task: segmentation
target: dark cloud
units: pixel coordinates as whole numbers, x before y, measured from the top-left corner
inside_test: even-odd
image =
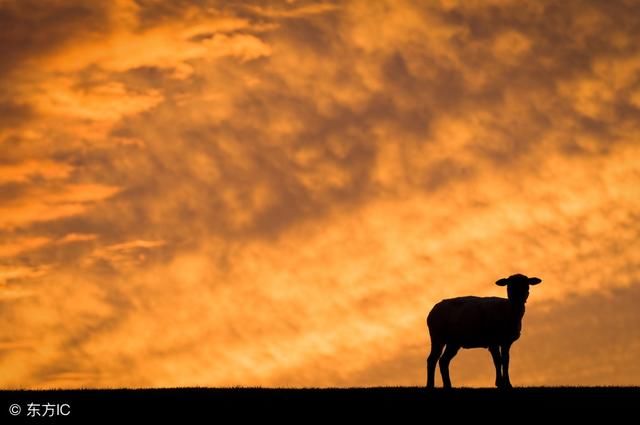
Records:
[[[0,6],[0,60],[0,76],[19,68],[29,61],[63,47],[64,44],[72,42],[78,37],[85,38],[107,30],[109,16],[107,12],[108,2],[99,1],[88,3],[80,1],[67,1],[63,2],[53,1],[42,2],[37,0],[11,0],[2,2]]]
[[[17,103],[10,100],[8,101],[0,101],[0,125],[0,131],[6,128],[14,128],[28,121],[33,116],[33,112],[32,108],[25,104]]]

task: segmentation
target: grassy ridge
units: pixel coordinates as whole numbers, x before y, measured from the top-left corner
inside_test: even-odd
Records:
[[[376,418],[382,415],[404,416],[429,418],[436,412],[458,417],[467,416],[487,417],[495,412],[516,411],[529,415],[559,408],[574,415],[596,410],[615,412],[640,408],[640,387],[545,387],[517,388],[507,391],[465,388],[449,390],[438,389],[429,391],[418,387],[384,387],[380,388],[313,389],[219,388],[116,389],[0,391],[0,423],[21,421],[25,423],[34,423],[32,417],[26,418],[27,404],[69,404],[70,416],[54,418],[58,424],[72,419],[93,420],[97,418],[119,420],[141,418],[184,419],[188,417],[227,417],[231,415],[234,420],[270,416],[300,420],[306,415],[305,421],[320,418],[329,419],[335,415]],[[9,409],[10,404],[18,404],[22,410],[19,416],[10,416]]]

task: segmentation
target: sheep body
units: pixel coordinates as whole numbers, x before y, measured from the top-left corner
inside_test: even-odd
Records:
[[[516,341],[520,337],[521,323],[521,317],[516,317],[517,315],[508,299],[496,297],[483,297],[467,296],[443,300],[436,304],[428,315],[427,322],[430,333],[445,344],[454,344],[464,348],[487,348],[492,345]]]

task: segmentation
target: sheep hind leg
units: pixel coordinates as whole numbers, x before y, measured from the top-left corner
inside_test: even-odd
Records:
[[[502,366],[500,353],[498,345],[493,345],[488,348],[492,356],[493,361],[496,371],[495,387],[501,387],[503,383],[502,372]]]
[[[431,351],[427,359],[427,388],[435,388],[435,368],[444,348],[444,343],[437,341],[432,340],[431,347]]]
[[[451,382],[449,372],[449,366],[450,362],[457,353],[460,348],[460,346],[453,345],[448,343],[443,354],[439,361],[440,370],[443,382],[443,388],[451,388]]]

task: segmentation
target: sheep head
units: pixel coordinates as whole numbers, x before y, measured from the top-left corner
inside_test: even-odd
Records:
[[[501,286],[507,286],[508,297],[511,301],[524,304],[529,296],[529,286],[541,283],[541,279],[534,277],[527,277],[526,275],[518,274],[514,274],[507,278],[503,278],[496,281],[496,285]]]

